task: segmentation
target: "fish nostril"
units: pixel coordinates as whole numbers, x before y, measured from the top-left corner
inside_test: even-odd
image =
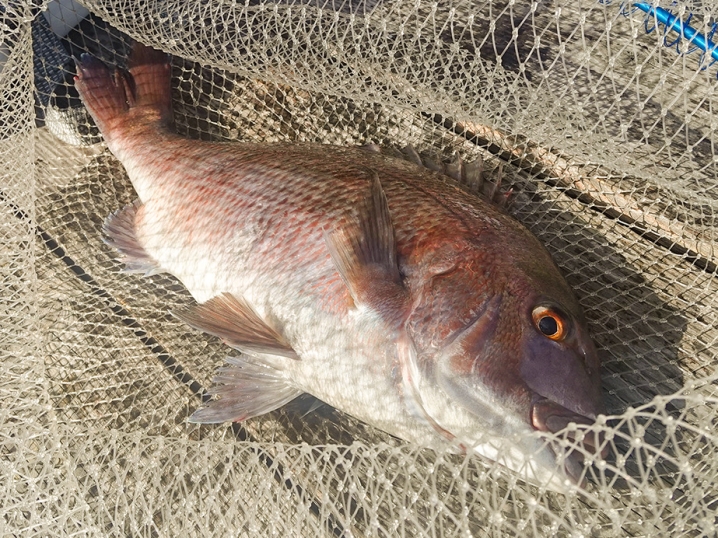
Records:
[[[579,349],[580,351],[579,356],[586,372],[590,378],[593,374],[593,367],[592,369],[589,353],[587,349],[582,345]]]

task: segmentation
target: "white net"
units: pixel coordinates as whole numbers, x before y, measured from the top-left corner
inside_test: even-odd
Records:
[[[624,4],[593,0],[412,2],[372,0],[282,2],[207,0],[44,2],[4,0],[0,11],[0,536],[698,536],[714,534],[718,519],[718,388],[718,289],[715,226],[718,213],[717,65],[711,65],[716,3]],[[500,466],[478,457],[435,452],[396,439],[306,397],[241,425],[201,426],[187,423],[229,350],[218,339],[190,330],[167,312],[190,303],[189,293],[169,275],[142,277],[120,273],[116,253],[101,241],[104,217],[136,198],[124,170],[104,146],[72,91],[73,55],[89,52],[111,65],[124,65],[130,37],[172,54],[175,121],[181,135],[208,140],[307,141],[347,145],[374,143],[425,150],[444,156],[483,157],[490,170],[502,165],[504,178],[518,193],[511,211],[547,245],[583,305],[603,363],[602,379],[609,416],[596,427],[606,432],[612,455],[590,467],[588,488],[563,495],[525,484]],[[665,26],[682,19],[684,36]],[[690,28],[707,40],[688,40]]]

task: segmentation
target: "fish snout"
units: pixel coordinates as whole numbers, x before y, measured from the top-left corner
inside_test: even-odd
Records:
[[[578,425],[591,426],[596,422],[593,418],[578,414],[546,398],[541,398],[532,403],[530,414],[530,421],[533,428],[538,431],[551,433],[555,434],[566,428],[572,423]],[[608,456],[609,451],[603,432],[590,432],[585,432],[582,442],[586,450],[594,454],[599,454],[603,460]],[[567,437],[572,440],[576,440],[577,430],[567,432]]]

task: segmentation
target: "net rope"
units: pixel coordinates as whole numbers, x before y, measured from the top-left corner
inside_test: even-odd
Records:
[[[277,2],[220,0],[100,0],[39,2],[11,0],[0,8],[0,536],[711,536],[718,526],[718,293],[716,235],[718,172],[716,93],[718,66],[687,40],[632,5],[591,0],[446,2],[355,0]],[[191,303],[189,294],[172,276],[123,274],[115,252],[101,241],[104,217],[136,198],[123,168],[107,149],[72,91],[73,57],[87,51],[111,65],[124,65],[132,38],[172,54],[173,104],[178,133],[202,140],[307,141],[345,145],[408,145],[444,157],[483,158],[490,173],[501,173],[518,194],[510,211],[545,243],[579,298],[603,362],[602,379],[608,414],[592,428],[606,433],[612,454],[605,462],[589,458],[589,487],[562,495],[528,484],[486,459],[426,449],[406,443],[307,397],[239,425],[198,426],[186,420],[204,401],[215,369],[231,351],[217,339],[189,329],[168,313]],[[712,40],[718,3],[697,1],[649,4],[669,11]],[[563,431],[554,442],[583,446]]]

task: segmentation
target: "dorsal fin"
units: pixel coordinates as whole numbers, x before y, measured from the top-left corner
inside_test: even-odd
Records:
[[[486,176],[483,158],[479,154],[476,160],[468,162],[464,161],[457,152],[451,162],[444,162],[440,159],[436,160],[430,157],[424,152],[420,153],[411,145],[405,146],[402,150],[392,147],[384,147],[370,143],[359,148],[374,153],[378,153],[408,161],[446,176],[452,179],[468,192],[486,199],[501,208],[507,209],[512,205],[514,198],[514,190],[512,186],[507,191],[502,191],[503,172],[503,163],[499,164],[492,180]]]

